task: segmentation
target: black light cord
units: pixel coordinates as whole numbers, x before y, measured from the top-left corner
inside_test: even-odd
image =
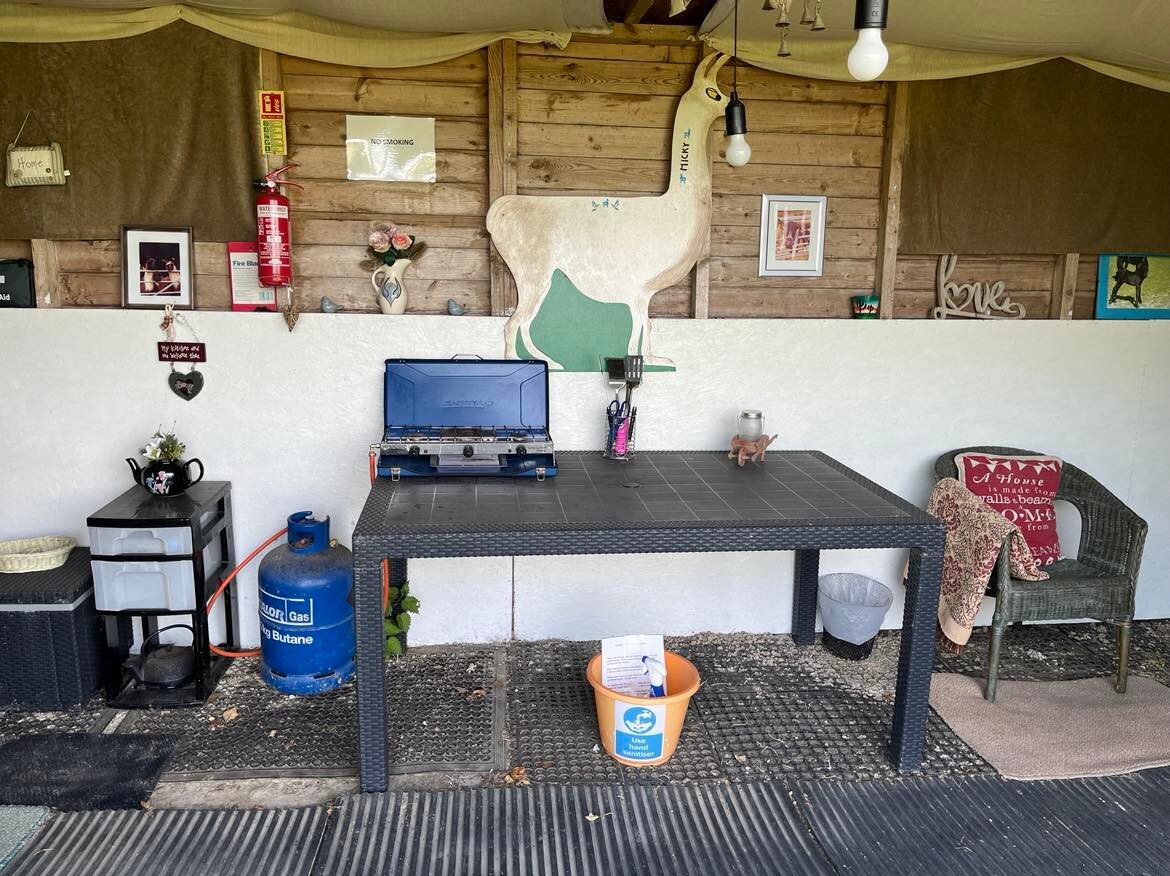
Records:
[[[737,91],[738,48],[738,0],[735,0],[733,19],[733,94]]]

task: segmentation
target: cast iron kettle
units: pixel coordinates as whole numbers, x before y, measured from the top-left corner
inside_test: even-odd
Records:
[[[182,494],[190,487],[199,482],[204,474],[204,466],[197,457],[188,461],[180,460],[169,462],[153,461],[141,468],[133,457],[125,459],[132,471],[135,481],[153,495],[161,497],[170,497]],[[199,469],[198,476],[193,478],[189,470],[191,466],[197,464]]]

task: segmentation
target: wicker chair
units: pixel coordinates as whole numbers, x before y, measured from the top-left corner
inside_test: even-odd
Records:
[[[1121,694],[1126,690],[1130,633],[1134,610],[1136,584],[1147,527],[1147,523],[1084,471],[1064,462],[1056,498],[1071,503],[1081,514],[1082,531],[1076,559],[1063,558],[1045,567],[1050,580],[1033,582],[1010,577],[1007,543],[1002,547],[988,591],[996,596],[989,651],[985,699],[994,703],[999,659],[1004,632],[1010,623],[1028,620],[1067,620],[1091,617],[1116,626],[1118,662],[1116,689]],[[954,456],[967,452],[1001,455],[1040,455],[1033,451],[1004,447],[980,446],[956,449],[940,456],[934,466],[936,478],[958,477]]]

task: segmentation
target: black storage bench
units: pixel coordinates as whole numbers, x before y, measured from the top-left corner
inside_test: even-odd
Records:
[[[72,550],[65,564],[55,569],[36,572],[0,574],[0,707],[34,710],[54,710],[75,707],[85,703],[100,685],[102,655],[88,548],[79,547]]]

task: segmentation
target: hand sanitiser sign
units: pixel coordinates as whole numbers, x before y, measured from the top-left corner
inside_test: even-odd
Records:
[[[614,728],[615,732],[614,753],[619,757],[634,761],[642,760],[647,761],[662,758],[666,720],[666,705],[646,705],[626,703],[619,700],[614,702],[615,714]]]

